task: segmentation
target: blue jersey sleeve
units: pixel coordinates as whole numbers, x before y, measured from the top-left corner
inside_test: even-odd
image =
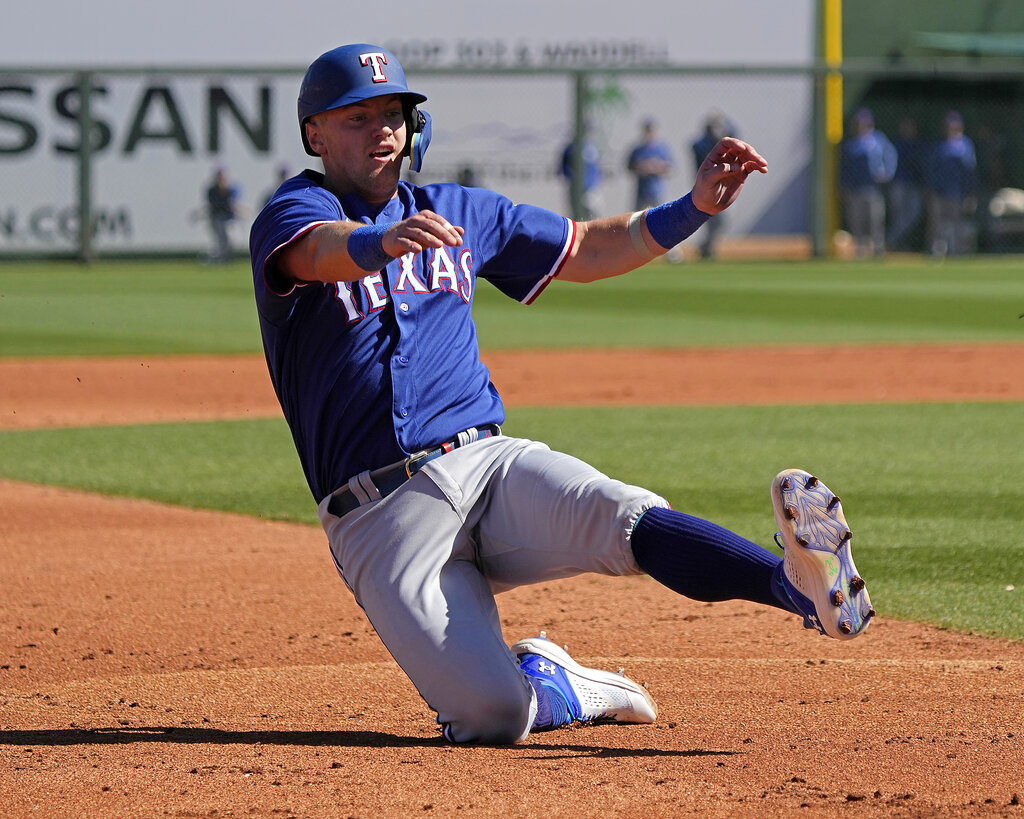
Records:
[[[572,220],[541,207],[514,203],[504,196],[488,191],[473,190],[472,206],[464,209],[466,236],[470,242],[482,244],[477,249],[482,264],[477,274],[491,283],[507,296],[523,303],[531,303],[559,272],[571,249],[576,236],[576,225]]]
[[[320,224],[346,218],[337,199],[323,187],[315,171],[306,171],[289,180],[279,189],[253,223],[250,234],[250,255],[253,260],[256,288],[264,287],[268,293],[287,296],[297,284],[278,272],[275,261],[280,250]]]

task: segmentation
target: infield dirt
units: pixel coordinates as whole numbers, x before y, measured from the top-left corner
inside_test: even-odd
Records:
[[[713,816],[1024,816],[1024,645],[880,618],[860,640],[842,644],[812,634],[783,612],[740,602],[702,604],[676,596],[649,579],[586,577],[518,589],[498,597],[509,642],[542,629],[586,664],[618,668],[647,683],[661,710],[657,725],[574,728],[539,734],[512,748],[454,748],[441,741],[431,713],[379,642],[333,569],[320,529],[0,480],[3,549],[0,669],[0,799],[6,816]],[[705,404],[1024,399],[1024,345],[645,352],[490,354],[484,356],[509,404]],[[272,415],[279,413],[260,357],[0,362],[0,429]],[[798,396],[783,385],[801,383]]]

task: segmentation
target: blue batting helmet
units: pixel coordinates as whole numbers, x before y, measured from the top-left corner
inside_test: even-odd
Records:
[[[308,154],[316,156],[306,137],[305,123],[314,115],[367,99],[399,93],[403,99],[407,123],[407,144],[405,153],[412,157],[411,169],[418,172],[430,135],[430,117],[424,112],[419,112],[415,106],[426,100],[426,96],[409,90],[403,68],[393,53],[381,47],[369,44],[351,44],[336,48],[321,55],[308,68],[302,83],[298,98],[298,116],[303,146]]]

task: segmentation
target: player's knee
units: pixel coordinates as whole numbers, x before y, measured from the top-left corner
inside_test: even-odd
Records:
[[[520,679],[507,686],[492,687],[478,693],[472,705],[456,717],[447,721],[445,736],[451,741],[458,743],[493,744],[510,744],[523,740],[528,733],[534,716],[531,687],[525,680]]]

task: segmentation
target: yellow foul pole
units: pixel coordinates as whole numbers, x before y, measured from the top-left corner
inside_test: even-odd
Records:
[[[843,107],[843,83],[841,71],[842,59],[842,0],[823,0],[823,32],[824,58],[827,70],[825,81],[825,132],[828,149],[826,166],[828,199],[828,236],[834,236],[838,226],[837,177],[836,171],[837,157],[837,147],[842,140],[844,124]]]
[[[842,0],[825,0],[825,18],[824,57],[826,65],[829,69],[826,79],[826,129],[828,140],[831,145],[836,145],[841,141],[843,133],[843,89],[841,69],[842,59]]]

